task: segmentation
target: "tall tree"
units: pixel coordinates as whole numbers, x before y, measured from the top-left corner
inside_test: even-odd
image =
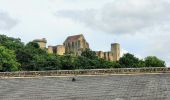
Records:
[[[47,57],[47,52],[44,50],[40,49],[38,44],[34,42],[31,42],[27,43],[24,47],[17,50],[16,52],[18,61],[21,63],[21,68],[24,70],[40,70],[36,68],[40,68],[40,67],[37,61],[41,59],[39,58],[44,59]],[[43,63],[42,61],[41,63]]]
[[[122,67],[138,67],[139,61],[139,59],[132,54],[128,53],[126,54],[124,54],[123,57],[120,58],[119,62]]]
[[[20,66],[21,65],[17,62],[15,53],[14,52],[14,51],[8,49],[3,46],[0,46],[0,70],[3,71],[18,71]]]

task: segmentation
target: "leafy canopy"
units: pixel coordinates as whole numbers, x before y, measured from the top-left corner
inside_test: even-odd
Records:
[[[8,49],[3,46],[0,46],[0,70],[3,71],[15,71],[19,70],[20,64],[17,62],[15,53],[14,52],[14,51]]]

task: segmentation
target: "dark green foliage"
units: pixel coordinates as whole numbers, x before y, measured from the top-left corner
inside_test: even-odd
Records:
[[[23,44],[19,38],[16,38],[8,37],[4,35],[0,35],[0,45],[6,47],[7,49],[14,50],[14,51],[20,48],[23,48],[24,46],[24,42]]]
[[[85,58],[87,57],[80,56],[76,58],[78,59],[75,60],[75,62],[76,69],[88,69],[88,67],[90,67],[89,59]]]
[[[75,69],[75,59],[76,57],[69,55],[63,55],[65,56],[61,56],[60,58],[62,66],[62,69],[66,70],[70,70]]]
[[[81,56],[85,57],[89,59],[97,59],[99,57],[97,57],[95,52],[90,50],[91,49],[87,49],[82,52]]]
[[[29,48],[34,48],[39,49],[39,45],[37,43],[33,42],[28,42],[30,43],[26,44],[26,47]]]
[[[96,69],[111,68],[116,68],[120,67],[119,63],[112,61],[107,61],[103,59],[101,59],[97,57],[95,52],[88,49],[86,49],[86,50],[82,52],[81,56],[77,57],[76,61],[75,62],[76,69]]]
[[[16,56],[13,50],[10,50],[4,47],[5,46],[0,46],[0,71],[15,71],[19,70],[20,64],[17,62],[16,57]]]
[[[136,67],[165,67],[165,62],[161,60],[154,56],[149,56],[147,57],[143,60],[141,60],[137,58],[132,54],[126,53],[128,54],[126,54],[122,57],[120,58],[119,62],[122,67],[128,67],[126,68],[133,67],[131,68]]]
[[[57,56],[52,54],[48,54],[46,55],[38,55],[34,56],[34,58],[33,62],[30,63],[32,63],[32,67],[33,69],[32,70],[42,71],[45,70],[57,70],[61,69],[61,63]]]
[[[145,58],[145,63],[147,67],[165,67],[165,62],[161,60],[154,56],[149,56]]]
[[[37,58],[43,57],[47,55],[46,51],[45,51],[41,49],[40,49],[38,44],[33,42],[29,42],[29,43],[24,46],[24,47],[17,50],[16,51],[18,61],[21,63],[21,68],[24,70],[38,70],[37,67],[34,67],[37,65],[36,60],[37,62]]]
[[[134,54],[126,53],[128,54],[124,54],[123,57],[120,58],[119,62],[122,67],[129,67],[127,68],[132,67],[138,67],[140,60],[133,55]]]

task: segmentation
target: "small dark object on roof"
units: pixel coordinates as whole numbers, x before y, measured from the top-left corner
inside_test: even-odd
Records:
[[[74,78],[72,78],[72,82],[75,82],[77,80]]]

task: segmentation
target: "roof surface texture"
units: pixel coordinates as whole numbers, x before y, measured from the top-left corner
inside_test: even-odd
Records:
[[[72,42],[77,40],[84,35],[81,34],[80,35],[76,35],[67,37],[66,41],[68,42]]]
[[[72,82],[72,77],[63,77],[47,78],[43,77],[37,78],[22,78],[14,79],[10,78],[4,79],[0,79],[0,100],[170,100],[170,74],[148,74],[144,75],[124,75],[102,76],[77,76],[75,77],[76,81]]]

